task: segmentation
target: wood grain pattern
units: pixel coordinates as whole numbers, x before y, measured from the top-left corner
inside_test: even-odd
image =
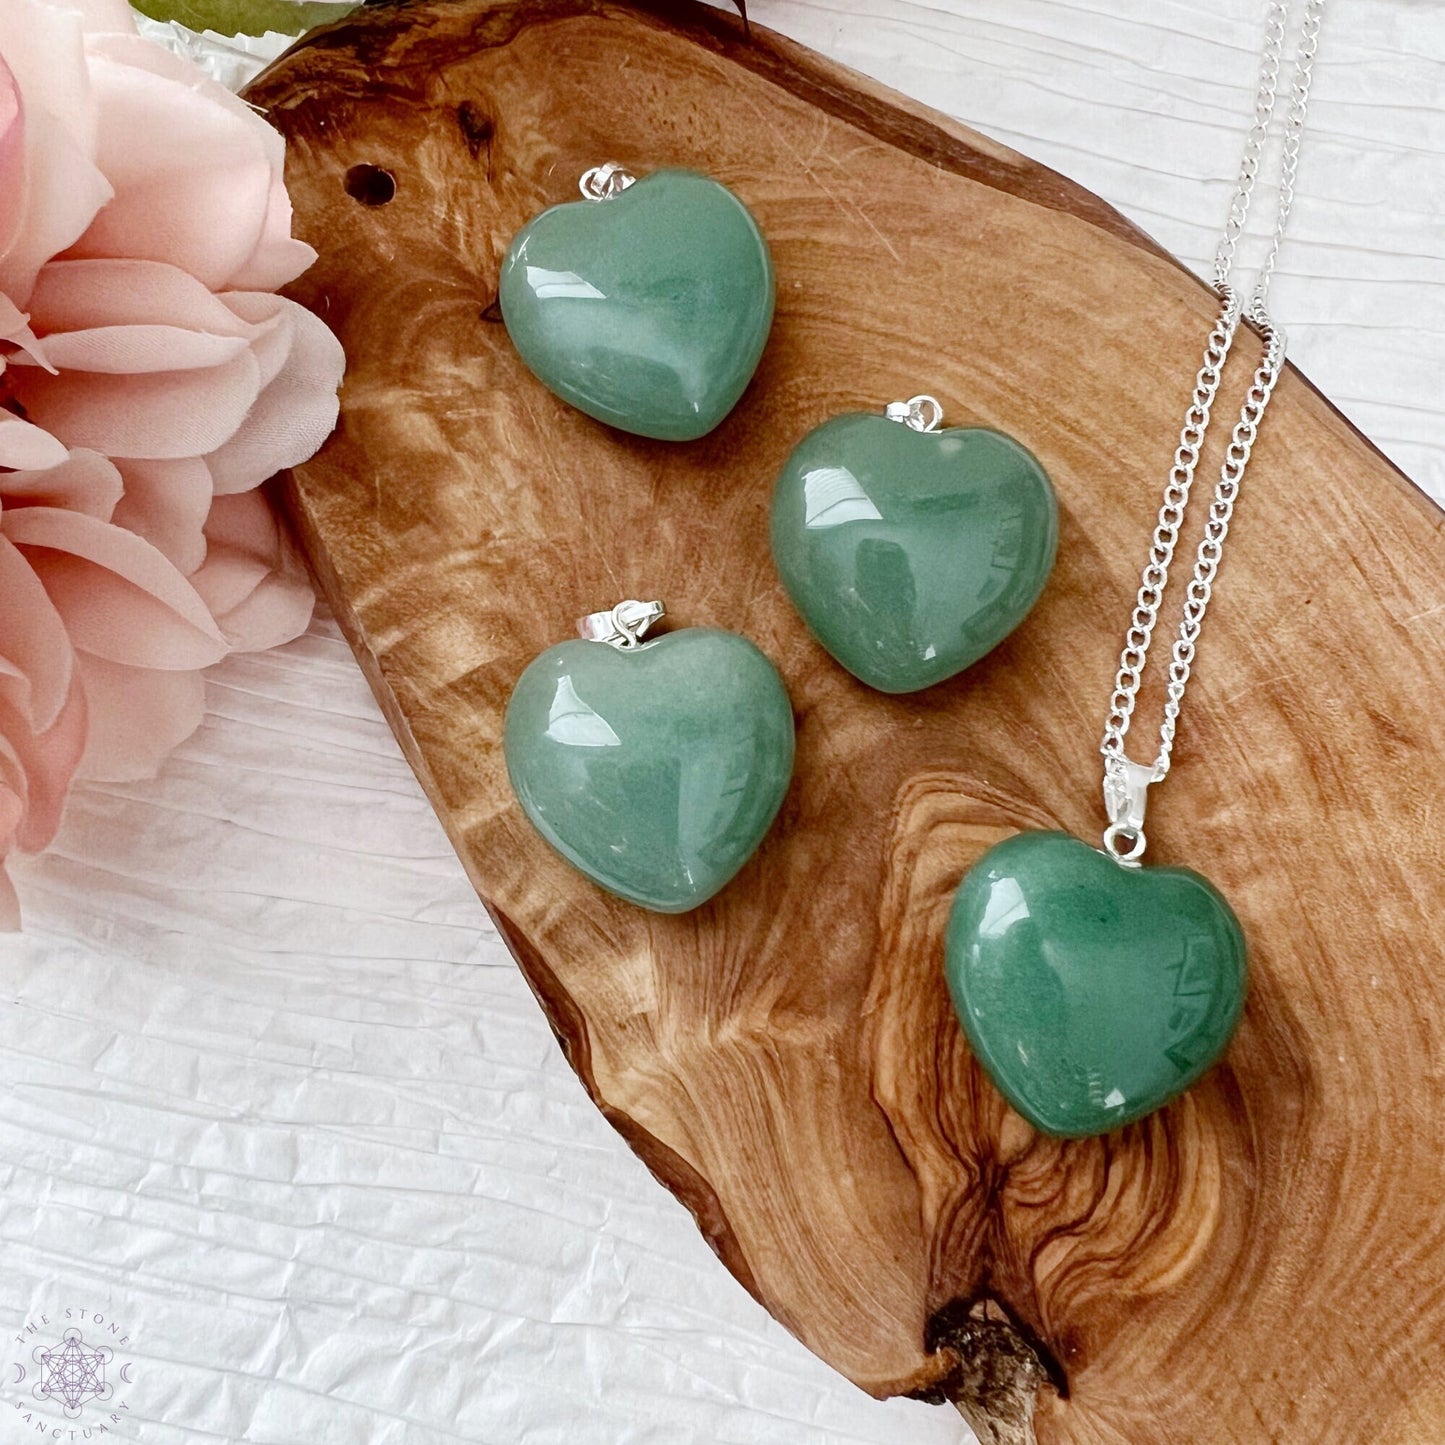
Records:
[[[1106,1141],[1040,1141],[1001,1105],[966,1054],[938,976],[941,909],[967,862],[1010,828],[1041,823],[1096,832],[1099,721],[1162,470],[1212,309],[1208,294],[1095,197],[759,30],[690,8],[457,1],[363,13],[292,53],[251,89],[288,137],[299,228],[324,254],[296,291],[336,327],[352,358],[340,432],[290,483],[313,563],[410,758],[591,1093],[636,1150],[689,1205],[727,1266],[800,1338],[869,1391],[952,1398],[986,1436],[1024,1441],[1036,1385],[1039,1439],[1100,1442],[1357,1438],[1421,1445],[1445,1435],[1445,1397],[1419,1388],[1445,1350],[1445,1084],[1438,809],[1445,773],[1429,724],[1445,694],[1442,517],[1292,372],[1282,383],[1239,516],[1170,787],[1150,818],[1156,856],[1201,866],[1228,893],[1251,936],[1256,974],[1245,1025],[1225,1064],[1183,1103]],[[499,753],[500,710],[521,667],[589,608],[641,591],[666,597],[676,620],[737,627],[779,663],[799,714],[799,772],[779,826],[734,886],[698,915],[655,919],[604,898],[551,857],[512,805]],[[1009,643],[965,677],[912,700],[871,695],[828,662],[787,606],[766,555],[770,482],[798,434],[822,418],[928,387],[954,422],[999,425],[1030,444],[1054,475],[1064,512],[1059,568],[1041,606]],[[771,237],[780,278],[776,331],[752,391],[717,434],[682,449],[610,434],[551,399],[520,367],[494,314],[497,264],[514,230],[600,158],[704,168],[744,195]],[[395,199],[369,207],[347,193],[348,170],[381,165],[397,178]],[[1288,493],[1301,482],[1333,505],[1302,531]]]

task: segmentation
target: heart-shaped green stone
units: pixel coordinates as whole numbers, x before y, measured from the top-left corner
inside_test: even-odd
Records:
[[[885,693],[907,693],[931,686],[971,665],[1015,630],[1038,599],[1054,563],[1058,533],[1057,502],[1046,472],[1027,449],[1003,433],[978,427],[921,432],[877,414],[850,414],[831,419],[810,432],[790,456],[775,489],[771,528],[774,563],[795,606],[821,644],[858,679]]]
[[[737,403],[758,365],[772,323],[775,283],[769,249],[751,213],[731,191],[706,176],[683,170],[659,170],[608,199],[555,205],[538,216],[515,237],[502,266],[499,297],[505,325],[523,361],[554,393],[594,418],[632,433],[668,440],[692,440],[714,429]]]
[[[514,790],[531,821],[561,855],[605,889],[659,913],[679,913],[697,907],[720,890],[751,856],[774,819],[790,783],[794,753],[794,721],[788,696],[776,669],[758,649],[736,633],[689,627],[625,651],[594,641],[568,641],[544,651],[523,671],[507,707],[504,729],[505,758]]]
[[[1153,1111],[1194,1083],[1223,1052],[1239,1021],[1247,985],[1246,949],[1240,925],[1225,899],[1206,879],[1188,869],[1129,869],[1085,843],[1061,832],[1025,832],[994,846],[966,875],[955,898],[947,931],[945,969],[952,1000],[978,1060],[1013,1107],[1044,1133],[1072,1138],[1104,1133]]]

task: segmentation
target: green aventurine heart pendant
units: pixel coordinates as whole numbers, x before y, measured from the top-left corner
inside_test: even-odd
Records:
[[[582,191],[592,199],[554,206],[535,218],[514,238],[501,269],[499,300],[507,330],[523,361],[546,386],[569,403],[602,422],[647,437],[678,441],[699,438],[716,427],[737,403],[758,365],[773,319],[775,282],[769,249],[752,215],[731,191],[705,176],[685,170],[660,170],[637,182],[611,164],[588,173]]]
[[[722,889],[754,852],[779,810],[792,775],[795,722],[779,673],[757,648],[736,633],[691,627],[639,644],[636,639],[662,606],[629,602],[585,621],[596,640],[571,640],[544,651],[524,670],[507,705],[503,748],[513,788],[527,815],[546,840],[575,867],[612,893],[654,911],[677,914],[697,907]]]
[[[849,414],[829,420],[809,433],[785,463],[773,499],[771,534],[775,564],[786,589],[809,628],[834,658],[864,683],[886,693],[907,693],[931,686],[970,666],[1015,630],[1034,605],[1053,567],[1058,539],[1057,501],[1047,475],[1032,454],[1007,435],[984,428],[934,429],[941,413],[936,402],[924,397],[890,406],[888,414]]]
[[[969,871],[954,898],[944,956],[948,987],[973,1051],[1000,1091],[1021,1115],[1047,1134],[1072,1137],[1102,1134],[1153,1111],[1192,1085],[1223,1052],[1239,1021],[1246,988],[1246,951],[1241,927],[1223,896],[1204,878],[1188,869],[1130,867],[1062,832],[1025,832],[993,846]]]

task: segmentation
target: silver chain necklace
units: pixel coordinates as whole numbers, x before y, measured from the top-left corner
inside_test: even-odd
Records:
[[[1290,215],[1324,1],[1306,0],[1289,99],[1279,171],[1279,199],[1272,241],[1247,304],[1230,282],[1237,246],[1245,231],[1251,202],[1274,112],[1290,11],[1289,0],[1271,0],[1252,125],[1243,150],[1238,181],[1214,263],[1213,284],[1222,305],[1208,340],[1169,476],[1121,658],[1102,742],[1105,806],[1110,821],[1103,838],[1105,849],[1121,865],[1138,866],[1147,845],[1143,827],[1148,787],[1167,777],[1180,712],[1233,511],[1258,431],[1284,362],[1287,340],[1267,312],[1268,293]],[[1153,764],[1138,764],[1125,754],[1125,744],[1195,474],[1228,356],[1242,320],[1249,319],[1263,338],[1263,355],[1248,387],[1221,468],[1171,654],[1159,750]]]
[[[1255,111],[1213,277],[1220,304],[1188,407],[1127,635],[1103,740],[1107,826],[1102,849],[1063,832],[1029,829],[1003,838],[971,864],[954,895],[943,946],[945,980],[974,1057],[1014,1109],[1043,1133],[1072,1139],[1108,1133],[1162,1108],[1200,1080],[1228,1048],[1244,1010],[1249,968],[1244,926],[1218,887],[1190,867],[1142,867],[1146,791],[1168,774],[1179,713],[1241,482],[1284,359],[1286,341],[1268,314],[1268,290],[1288,220],[1324,0],[1270,0]],[[1171,655],[1158,755],[1147,765],[1130,760],[1124,747],[1196,472],[1231,347],[1246,321],[1257,328],[1263,347],[1225,451]],[[1246,303],[1231,278],[1274,115],[1289,21],[1304,11],[1285,124],[1277,212],[1271,245]]]

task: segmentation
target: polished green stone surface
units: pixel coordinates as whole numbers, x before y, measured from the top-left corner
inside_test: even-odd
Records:
[[[1061,832],[1026,832],[994,846],[967,874],[956,895],[947,932],[945,962],[948,987],[975,1054],[1008,1101],[1037,1128],[1059,1137],[1101,1134],[1159,1108],[1196,1081],[1223,1052],[1238,1023],[1246,989],[1246,949],[1239,923],[1223,897],[1205,878],[1184,868],[1127,869],[1087,844]]]
[[[748,640],[730,632],[696,627],[671,633],[626,652],[582,639],[553,646],[532,662],[519,679],[507,708],[504,732],[505,756],[514,791],[531,820],[556,851],[604,888],[644,907],[670,914],[694,909],[720,890],[752,855],[778,812],[791,778],[794,752],[794,718],[783,683],[771,663]]]
[[[610,425],[644,436],[669,440],[692,440],[712,430],[734,408],[758,365],[772,322],[775,285],[769,249],[752,215],[731,191],[707,177],[684,170],[660,170],[606,201],[562,203],[540,214],[516,236],[502,265],[499,302],[509,334],[523,360],[545,385],[582,411]]]
[[[970,666],[1014,630],[1037,601],[1054,563],[1058,533],[1057,503],[1048,477],[1033,455],[1012,438],[985,428],[959,428],[924,434],[878,414],[850,414],[831,419],[809,433],[789,457],[774,492],[771,531],[775,564],[793,602],[821,644],[858,679],[886,693],[905,693],[931,686]]]

